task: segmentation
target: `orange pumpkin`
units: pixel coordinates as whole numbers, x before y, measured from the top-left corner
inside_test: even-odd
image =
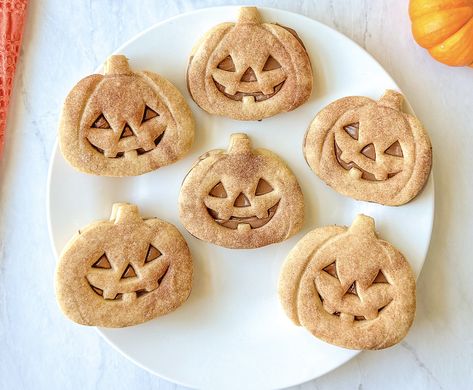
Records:
[[[412,32],[417,43],[421,46],[429,50],[430,54],[437,60],[451,66],[473,66],[473,0],[410,0],[409,13],[412,23]]]

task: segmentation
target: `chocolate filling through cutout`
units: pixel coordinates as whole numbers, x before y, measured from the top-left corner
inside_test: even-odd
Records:
[[[362,172],[361,178],[365,180],[372,181],[385,181],[376,179],[375,175],[361,168],[359,165],[352,161],[346,162],[341,158],[342,152],[341,148],[340,148],[337,143],[334,139],[334,144],[335,154],[337,161],[341,167],[348,171],[353,168],[357,169]],[[403,157],[402,149],[398,141],[397,141],[385,151],[386,154],[398,157]],[[367,145],[361,150],[361,154],[374,161],[376,160],[376,154],[374,145],[372,144]],[[358,128],[357,124],[350,124],[352,125],[345,126],[344,129],[353,139],[358,139]],[[388,173],[387,178],[391,178],[401,172]]]
[[[336,269],[336,263],[334,260],[334,262],[330,264],[324,268],[323,267],[323,271],[324,271],[334,277],[338,279],[338,277]]]
[[[268,99],[274,96],[280,91],[284,84],[285,80],[280,83],[274,87],[274,92],[270,94],[266,95],[262,92],[254,92],[248,93],[239,91],[232,95],[225,92],[225,87],[214,79],[213,80],[215,85],[219,91],[227,97],[233,100],[238,101],[242,101],[245,96],[253,96],[256,102],[260,102]]]
[[[98,117],[94,122],[91,127],[92,128],[107,130],[112,130],[110,125],[102,113]],[[161,115],[146,105],[144,110],[142,119],[141,124],[142,124]],[[143,155],[154,150],[159,144],[163,138],[165,133],[165,129],[160,135],[155,138],[154,143],[155,147],[147,151],[143,148],[139,148],[135,149],[138,155]],[[124,127],[120,136],[119,140],[133,136],[135,136],[135,134],[129,125],[126,123]],[[104,150],[101,148],[95,145],[87,138],[86,139],[92,147],[100,153],[104,155]],[[125,156],[125,152],[119,152],[113,157],[106,157],[109,158],[120,158]]]
[[[92,128],[109,129],[111,128],[108,122],[105,118],[103,114],[101,114],[94,122],[92,126],[91,126]]]
[[[334,261],[322,269],[321,271],[325,272],[331,276],[339,280],[336,268],[336,261]],[[372,284],[383,283],[389,284],[389,283],[381,269],[378,273],[375,277],[372,282]],[[354,281],[347,290],[344,295],[351,294],[355,295],[359,297],[357,292],[356,285],[356,281]],[[367,319],[363,316],[357,315],[353,315],[355,321],[364,321]],[[316,284],[315,286],[316,290],[321,303],[325,300],[318,290]],[[329,311],[324,307],[328,313],[339,317],[341,313],[337,311],[333,312],[333,313]],[[378,314],[389,305],[392,301],[389,302],[389,303],[378,309]]]
[[[236,207],[247,207],[251,206],[251,204],[248,198],[241,192],[235,200],[233,206]]]
[[[285,80],[274,87],[273,93],[266,95],[262,92],[242,92],[238,91],[232,95],[225,92],[225,87],[214,79],[213,80],[218,90],[227,97],[236,101],[242,101],[244,96],[253,96],[256,102],[264,101],[272,97],[281,90]],[[236,72],[236,70],[232,57],[229,55],[220,62],[217,67],[219,69],[230,72]],[[270,55],[267,59],[261,71],[269,71],[281,68],[280,63]],[[243,74],[240,80],[242,82],[257,82],[257,77],[252,67],[248,67]]]
[[[268,216],[264,218],[259,218],[255,215],[250,217],[236,217],[232,216],[227,220],[220,219],[218,216],[218,212],[212,209],[207,207],[207,210],[210,216],[220,225],[234,230],[238,229],[238,224],[248,224],[253,229],[261,227],[267,224],[275,214],[279,204],[279,200],[275,205],[268,209]],[[275,190],[273,188],[268,182],[262,178],[260,178],[255,190],[255,196],[262,196]],[[209,192],[209,196],[220,198],[227,198],[227,193],[222,183],[218,182]],[[251,203],[247,197],[243,192],[240,192],[233,203],[233,207],[250,207]]]
[[[105,253],[92,265],[92,268],[109,269],[111,269],[111,265]]]
[[[168,272],[171,264],[168,264],[163,274],[158,278],[158,282],[157,287],[153,289],[148,291],[145,289],[140,289],[134,292],[137,298],[144,296],[153,291],[157,289],[161,284]],[[162,253],[156,248],[150,244],[147,252],[145,260],[145,264],[146,264],[162,256]],[[92,265],[92,268],[107,269],[112,269],[111,265],[105,253]],[[137,277],[135,270],[130,263],[126,268],[121,277],[123,279],[133,278]],[[95,293],[103,298],[103,290],[93,285],[86,277],[87,282],[91,288]],[[119,293],[112,299],[105,299],[109,301],[116,300],[121,300],[124,293]],[[129,292],[124,294],[130,294]]]
[[[218,213],[208,207],[207,210],[211,217],[220,225],[233,230],[237,230],[239,224],[246,224],[250,225],[252,229],[256,229],[261,227],[265,225],[272,219],[276,212],[279,204],[279,200],[275,205],[268,209],[268,217],[263,218],[259,218],[255,215],[250,217],[236,217],[232,216],[227,220],[223,220],[218,218]],[[236,207],[242,207],[241,205]]]
[[[219,182],[213,187],[209,194],[214,197],[222,198],[226,198],[227,196],[227,194],[223,185],[221,182]]]
[[[217,67],[218,68],[225,71],[231,72],[235,72],[236,70],[232,57],[229,55],[221,61]]]
[[[353,282],[348,289],[345,294],[351,294],[356,296],[359,297],[357,291],[356,286],[356,282]]]

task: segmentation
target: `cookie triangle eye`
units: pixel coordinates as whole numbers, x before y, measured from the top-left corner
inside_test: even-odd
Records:
[[[338,279],[338,275],[336,269],[336,263],[334,260],[334,262],[330,264],[324,268],[323,267],[323,271],[334,277]]]
[[[384,274],[381,270],[380,270],[377,275],[373,281],[373,285],[375,283],[389,283]]]
[[[149,120],[159,116],[159,114],[148,106],[145,106],[144,115],[143,113],[142,123],[149,121]]]
[[[249,207],[251,204],[248,198],[241,192],[235,200],[234,203],[234,207]]]
[[[263,195],[273,191],[273,189],[269,183],[263,179],[260,179],[257,186],[255,193],[256,196]]]
[[[387,148],[384,153],[389,155],[399,157],[403,157],[403,153],[402,148],[399,142],[400,141],[395,141],[392,145]]]
[[[376,160],[376,154],[375,147],[373,143],[371,143],[367,145],[361,150],[361,154],[374,161]]]
[[[235,65],[231,56],[229,55],[221,61],[218,65],[217,68],[218,68],[225,71],[234,72],[236,71]]]
[[[353,123],[348,125],[343,127],[344,131],[349,134],[352,139],[358,140],[359,136],[359,123]]]
[[[222,198],[226,198],[227,196],[227,194],[223,185],[221,182],[219,182],[213,187],[209,194],[210,195],[214,197]]]
[[[277,60],[276,60],[270,55],[266,61],[265,65],[264,65],[262,70],[264,71],[268,71],[276,69],[281,68],[281,66]]]
[[[92,265],[92,268],[111,269],[111,265],[105,253]]]
[[[162,255],[162,253],[156,248],[152,245],[149,245],[149,246],[145,261],[145,264],[150,262],[156,259]]]
[[[120,139],[126,138],[135,135],[129,126],[130,125],[126,125],[123,130],[120,136]]]
[[[170,266],[168,265],[163,274],[161,274],[163,275],[159,277],[158,281],[158,285],[160,285],[162,282],[164,278],[167,274],[167,273],[169,270]]]
[[[122,279],[137,277],[137,275],[132,265],[130,263],[125,270],[121,278]]]
[[[353,282],[348,289],[345,294],[350,294],[358,296],[356,286],[356,282]]]
[[[94,128],[106,129],[110,129],[111,127],[107,120],[105,118],[103,114],[100,114],[94,122],[91,127]]]

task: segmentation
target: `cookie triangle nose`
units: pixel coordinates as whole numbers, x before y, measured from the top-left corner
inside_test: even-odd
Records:
[[[128,137],[135,135],[134,134],[132,130],[128,124],[126,124],[120,136],[120,140],[121,139]]]
[[[250,202],[246,196],[242,193],[240,193],[234,202],[234,207],[246,207],[250,206]]]
[[[254,71],[251,67],[248,67],[244,73],[241,78],[241,81],[249,82],[252,81],[257,81],[257,79],[256,75]]]

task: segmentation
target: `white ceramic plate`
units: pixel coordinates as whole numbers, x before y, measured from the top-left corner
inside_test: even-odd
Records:
[[[69,238],[80,228],[98,219],[108,219],[112,203],[122,201],[137,203],[145,216],[156,216],[177,225],[189,244],[195,264],[195,278],[191,297],[181,308],[170,314],[141,325],[122,329],[99,329],[100,334],[126,356],[144,368],[166,379],[195,388],[218,389],[252,389],[283,388],[315,378],[341,365],[359,352],[332,346],[316,339],[303,329],[293,325],[282,311],[277,298],[277,282],[280,266],[289,251],[302,236],[316,227],[328,224],[350,224],[356,214],[362,212],[374,217],[382,237],[390,241],[406,255],[418,275],[428,250],[433,220],[434,188],[432,177],[421,195],[407,205],[396,208],[356,201],[340,195],[326,186],[308,167],[301,152],[303,135],[314,115],[332,100],[349,95],[363,95],[378,99],[386,88],[399,89],[394,81],[370,55],[346,37],[324,25],[303,16],[276,9],[260,8],[264,20],[276,22],[296,29],[306,46],[314,69],[315,89],[309,102],[292,112],[258,122],[241,122],[208,115],[194,104],[186,89],[185,73],[189,54],[195,41],[215,24],[236,19],[239,7],[220,7],[205,9],[175,17],[151,27],[116,51],[129,56],[132,67],[158,72],[174,83],[185,96],[196,118],[196,141],[189,155],[177,163],[140,177],[124,178],[95,177],[77,172],[66,163],[57,147],[53,150],[49,179],[48,213],[51,238],[56,253],[60,253]],[[286,242],[255,250],[228,250],[197,240],[185,231],[178,218],[177,200],[182,179],[198,156],[208,150],[227,147],[230,133],[249,132],[255,146],[271,149],[284,158],[299,180],[306,201],[306,222],[302,231]]]

